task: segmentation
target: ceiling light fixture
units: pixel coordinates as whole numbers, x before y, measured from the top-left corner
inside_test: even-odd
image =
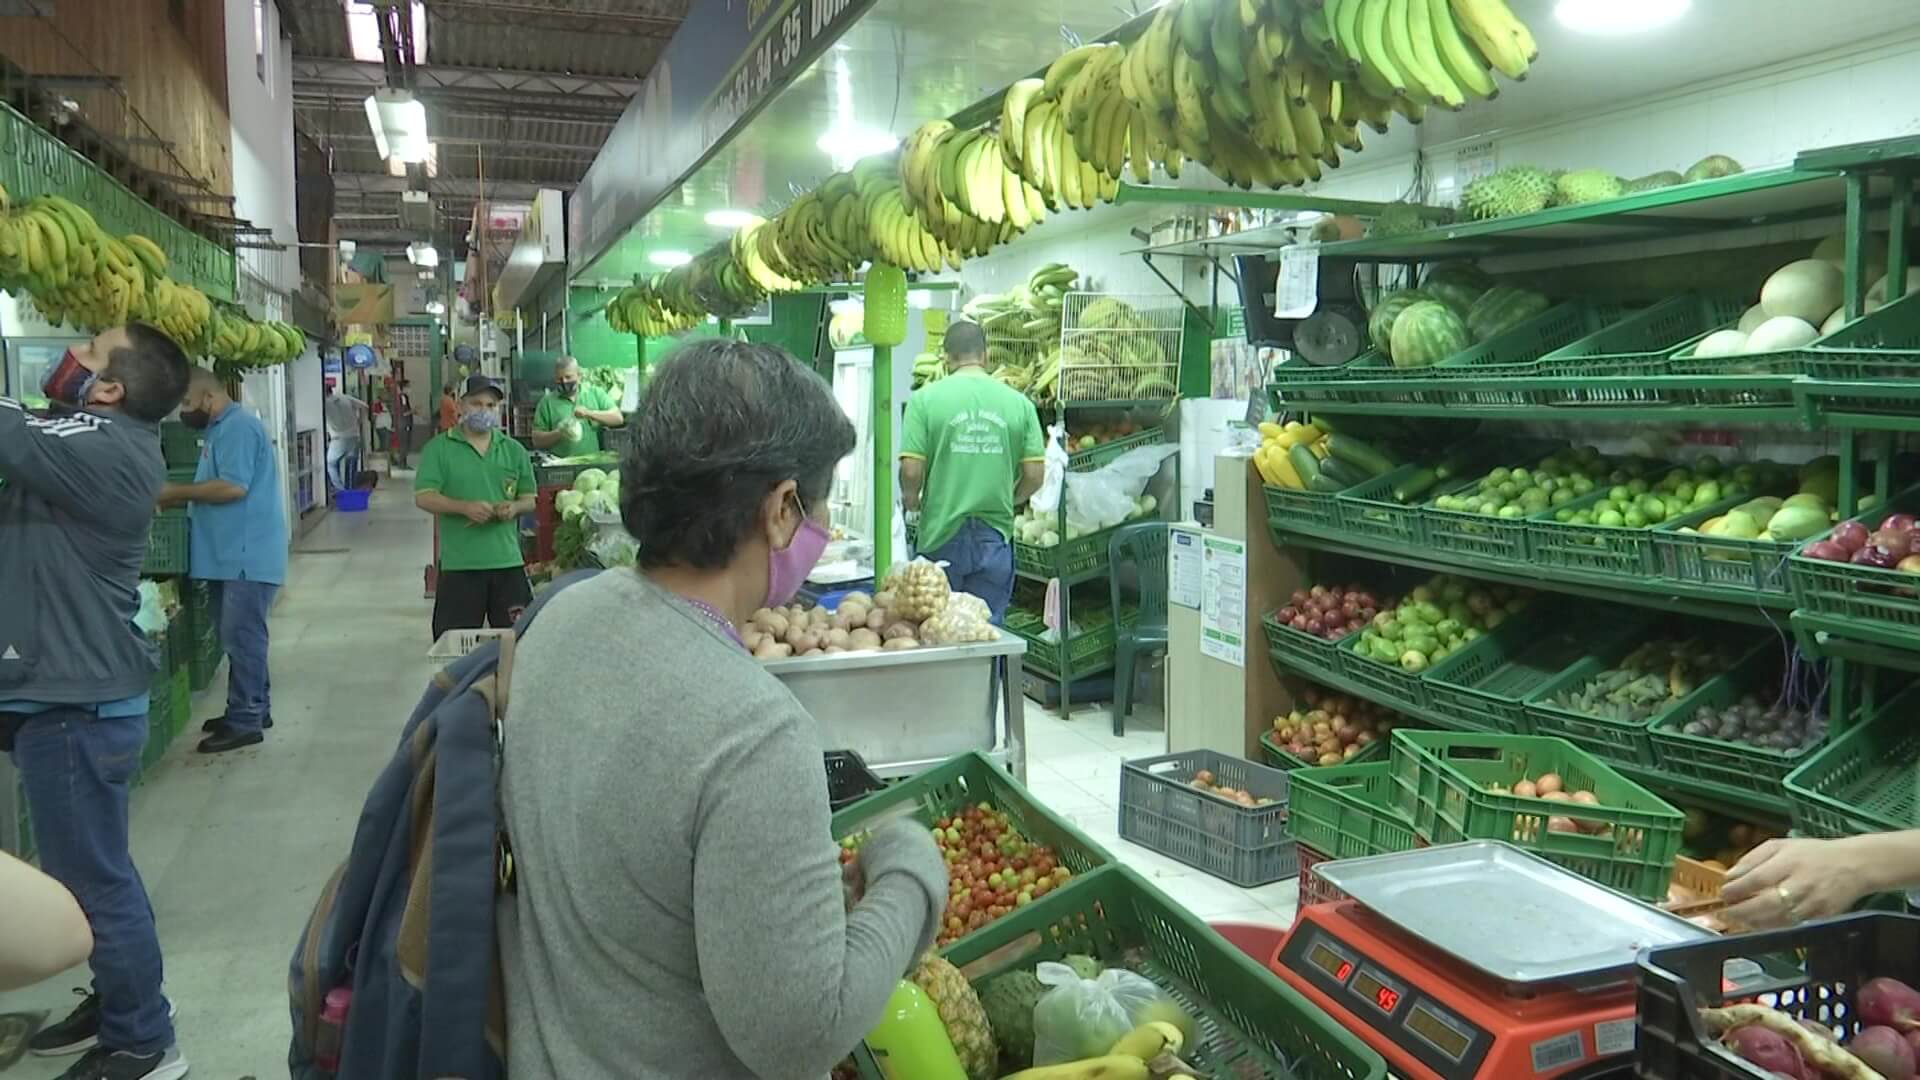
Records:
[[[396,159],[405,163],[425,163],[432,154],[432,146],[428,139],[425,108],[408,90],[382,87],[366,98],[365,107],[379,156],[384,159]]]
[[[817,141],[817,147],[832,159],[837,169],[849,168],[861,158],[888,152],[898,146],[898,139],[889,133],[870,129],[836,127],[821,135]]]
[[[1577,32],[1606,36],[1624,35],[1657,29],[1678,19],[1689,10],[1691,0],[1559,0],[1555,8],[1555,16],[1561,24]]]
[[[669,268],[678,267],[691,262],[693,257],[690,253],[680,250],[657,250],[649,253],[647,257],[650,262],[656,265]]]
[[[708,212],[703,220],[712,227],[738,229],[762,220],[759,216],[749,211],[733,209],[724,209]]]

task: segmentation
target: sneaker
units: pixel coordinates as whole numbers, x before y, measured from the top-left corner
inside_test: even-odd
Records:
[[[204,738],[196,745],[196,752],[203,754],[217,754],[263,743],[265,735],[259,731],[243,733],[223,728]]]
[[[226,727],[226,716],[223,714],[203,722],[201,731],[206,734],[212,734]],[[273,718],[269,715],[264,717],[261,725],[263,729],[271,729],[274,725]]]
[[[29,1051],[36,1056],[53,1057],[69,1055],[91,1050],[97,1046],[100,1017],[99,996],[85,989],[75,988],[73,993],[82,997],[82,1002],[64,1019],[39,1031],[29,1042]],[[169,1020],[175,1019],[177,1010],[170,998],[167,1003]]]
[[[163,1051],[142,1055],[96,1047],[61,1075],[60,1080],[180,1080],[188,1075],[189,1064],[177,1047],[170,1047]]]

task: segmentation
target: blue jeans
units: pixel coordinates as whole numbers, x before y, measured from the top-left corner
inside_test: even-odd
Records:
[[[969,518],[955,537],[934,551],[921,553],[934,562],[946,562],[948,579],[953,589],[974,595],[986,602],[991,611],[994,625],[1001,625],[1012,594],[1014,579],[1013,551],[1009,542],[990,526],[976,519]]]
[[[107,1048],[146,1055],[172,1046],[174,1035],[162,989],[163,968],[154,917],[145,887],[132,860],[129,844],[129,793],[148,733],[148,716],[102,718],[89,706],[62,706],[27,717],[16,735],[13,758],[25,788],[43,870],[72,891],[90,924],[95,944],[89,961],[101,1008],[100,1043]]]
[[[271,711],[267,617],[279,585],[243,580],[209,581],[212,590],[211,605],[218,635],[229,660],[226,726],[241,734],[260,731]]]
[[[346,467],[349,461],[357,459],[362,455],[359,436],[334,436],[329,439],[326,451],[326,473],[335,490],[349,490],[352,486],[353,477],[349,475]]]

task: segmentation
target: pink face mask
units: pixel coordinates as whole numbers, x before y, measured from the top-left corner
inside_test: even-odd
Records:
[[[795,501],[801,512],[801,524],[786,548],[771,550],[769,554],[768,588],[764,606],[771,608],[785,605],[792,600],[822,555],[830,539],[828,531],[810,518],[796,494]]]
[[[87,405],[87,398],[98,377],[83,365],[70,348],[63,355],[60,361],[46,373],[42,385],[43,394],[50,400],[77,409]]]

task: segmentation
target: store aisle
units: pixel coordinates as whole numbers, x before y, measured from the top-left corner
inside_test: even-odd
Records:
[[[1045,804],[1071,819],[1080,829],[1197,916],[1208,921],[1232,921],[1291,926],[1299,894],[1296,878],[1253,889],[1244,889],[1123,840],[1118,837],[1118,804],[1121,764],[1126,760],[1155,756],[1165,752],[1165,734],[1158,708],[1137,706],[1125,737],[1114,737],[1106,704],[1075,709],[1071,721],[1064,721],[1035,703],[1027,702],[1026,721],[1029,745],[1028,785]]]
[[[376,492],[369,513],[331,515],[298,546],[270,624],[275,727],[264,745],[209,759],[193,753],[199,722],[223,711],[223,676],[195,699],[194,736],[181,738],[134,795],[133,851],[151,894],[165,956],[168,992],[177,1007],[179,1040],[199,1080],[284,1075],[288,1025],[286,986],[288,957],[323,882],[347,851],[360,804],[374,775],[394,750],[396,733],[433,668],[427,658],[430,603],[422,598],[421,568],[430,556],[429,520],[413,508],[403,485]],[[88,982],[84,967],[26,992],[0,995],[0,1012],[44,1009],[61,1016],[77,1001],[68,990]],[[74,1059],[27,1059],[0,1074],[6,1080],[49,1080]]]

